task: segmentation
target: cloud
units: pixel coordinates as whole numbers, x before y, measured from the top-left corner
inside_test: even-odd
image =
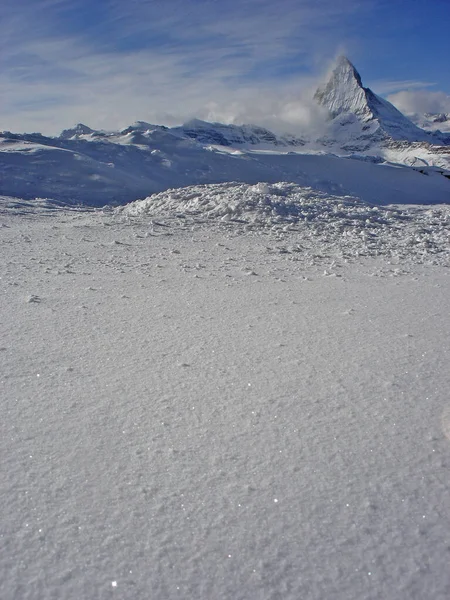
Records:
[[[387,99],[401,111],[408,115],[431,113],[431,114],[442,113],[450,113],[450,95],[445,94],[444,92],[423,90],[404,90],[388,96]]]
[[[386,80],[379,80],[371,83],[370,87],[378,94],[387,94],[399,91],[418,89],[421,89],[435,86],[437,83],[419,81],[411,80],[400,80],[396,81]]]
[[[98,128],[116,128],[138,119],[169,124],[179,123],[195,116],[233,122],[312,123],[318,117],[309,97],[317,73],[345,36],[352,14],[369,11],[375,0],[365,1],[363,9],[359,0],[315,0],[281,0],[277,3],[267,0],[199,0],[187,3],[180,0],[105,0],[93,3],[88,0],[16,0],[5,10],[0,23],[0,84],[4,98],[0,115],[0,128],[22,131],[31,129],[52,133],[79,121]]]

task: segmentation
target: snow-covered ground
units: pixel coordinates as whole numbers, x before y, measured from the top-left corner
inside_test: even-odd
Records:
[[[450,490],[449,307],[450,289],[449,206],[371,208],[351,198],[329,197],[288,184],[250,186],[227,184],[161,194],[117,211],[65,210],[47,201],[32,202],[3,198],[0,204],[2,323],[0,366],[2,388],[0,597],[4,600],[68,600],[117,598],[122,600],[279,600],[447,599],[450,595]]]

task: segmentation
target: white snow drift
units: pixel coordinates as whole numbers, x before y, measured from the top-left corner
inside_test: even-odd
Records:
[[[173,189],[116,209],[117,214],[133,217],[160,216],[173,220],[188,219],[193,223],[230,224],[239,231],[259,231],[268,229],[281,235],[287,232],[297,232],[299,243],[307,242],[316,249],[317,254],[332,254],[349,259],[359,256],[387,255],[406,262],[429,262],[450,266],[450,206],[416,207],[372,206],[351,197],[333,196],[294,184],[281,182],[271,185],[261,183],[253,185],[230,183]],[[296,251],[301,252],[301,245]]]

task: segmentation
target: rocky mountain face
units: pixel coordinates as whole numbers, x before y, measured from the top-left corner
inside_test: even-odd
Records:
[[[75,127],[63,130],[60,135],[60,139],[65,139],[80,138],[81,136],[90,135],[95,133],[95,131],[89,127],[79,122]]]
[[[424,116],[434,123],[442,123],[449,122],[450,120],[450,114],[441,113],[435,114],[425,113],[425,115]]]

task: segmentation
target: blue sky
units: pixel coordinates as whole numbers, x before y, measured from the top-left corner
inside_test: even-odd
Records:
[[[0,5],[0,129],[54,133],[79,121],[98,128],[118,128],[139,119],[159,123],[175,124],[194,117],[231,122],[282,123],[300,126],[312,116],[309,107],[310,92],[325,75],[336,55],[345,53],[360,71],[365,85],[397,102],[403,110],[450,110],[450,74],[448,64],[450,53],[450,0],[444,0],[173,0],[1,0]]]

